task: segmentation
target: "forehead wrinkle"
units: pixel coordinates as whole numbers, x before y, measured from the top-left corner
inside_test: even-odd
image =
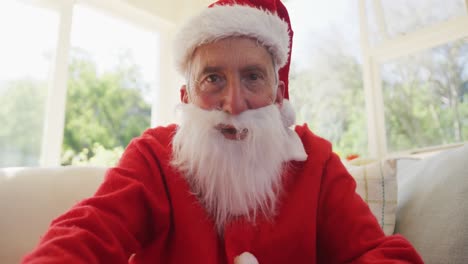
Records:
[[[200,74],[207,74],[211,73],[218,72],[222,71],[224,68],[220,66],[212,66],[208,65],[206,66],[205,66],[201,69]]]
[[[253,71],[260,71],[264,73],[268,73],[268,71],[266,67],[264,65],[260,64],[250,64],[252,65],[247,65],[243,67],[240,69],[242,72]]]
[[[231,69],[236,68],[236,71],[243,71],[257,68],[269,75],[270,71],[268,69],[271,63],[272,71],[275,71],[273,59],[270,53],[266,47],[254,39],[241,37],[235,37],[233,38],[223,39],[216,42],[204,44],[196,48],[192,56],[192,61],[191,66],[194,67],[191,71],[193,77],[202,75],[207,73],[225,71],[229,68]],[[244,46],[244,50],[239,50],[233,47],[238,39],[250,39],[251,41]],[[245,49],[252,50],[257,49],[257,52],[245,52],[244,54]],[[210,46],[213,45],[218,47],[214,49]],[[266,61],[268,64],[263,65]],[[232,53],[236,50],[236,54]]]
[[[216,42],[210,43],[200,46],[195,50],[194,54],[197,53],[199,58],[210,58],[214,52],[212,48],[207,49],[206,47],[209,45],[217,46],[216,52],[218,55],[222,55],[227,54],[226,56],[220,56],[221,59],[227,59],[228,57],[232,57],[236,60],[242,59],[250,59],[253,61],[258,61],[263,59],[266,54],[269,59],[272,59],[272,55],[265,46],[260,43],[255,39],[243,37],[234,37],[220,40]],[[244,51],[238,51],[235,47],[236,44],[237,46],[238,40],[242,40],[244,39],[251,40],[245,45],[244,49],[257,50],[257,52],[248,53]],[[233,51],[241,52],[241,53],[250,55],[248,57],[242,56],[228,56],[233,54]],[[258,51],[263,50],[260,52]]]
[[[268,73],[268,69],[270,65],[267,65],[257,62],[261,59],[253,58],[239,58],[242,56],[237,56],[232,59],[227,60],[227,58],[223,58],[215,61],[210,59],[210,60],[202,62],[202,60],[198,60],[198,74],[204,74],[218,72],[222,72],[228,70],[233,70],[241,72],[252,71],[256,70],[261,72]]]

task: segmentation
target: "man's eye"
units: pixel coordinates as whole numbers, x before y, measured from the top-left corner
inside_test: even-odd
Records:
[[[259,75],[255,73],[251,73],[250,75],[249,73],[249,80],[250,80],[254,81],[259,79],[261,77]]]
[[[225,85],[225,80],[222,75],[216,74],[210,74],[202,78],[203,81],[199,84],[199,86],[201,91],[211,93],[221,91],[222,89]]]
[[[220,79],[220,76],[214,74],[210,74],[212,75],[207,76],[207,81],[211,83],[217,82],[220,81],[221,77]]]

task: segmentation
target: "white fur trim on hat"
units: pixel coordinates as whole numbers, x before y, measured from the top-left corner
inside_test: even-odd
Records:
[[[305,161],[308,156],[306,152],[303,144],[300,138],[296,132],[292,128],[288,130],[289,135],[289,141],[286,147],[289,150],[285,153],[289,153],[289,160],[301,161]],[[288,99],[283,99],[282,105],[280,109],[281,115],[282,120],[285,127],[292,127],[295,123],[295,112],[293,108]]]
[[[256,39],[269,50],[272,55],[276,65],[280,68],[284,66],[287,62],[289,53],[289,39],[288,24],[277,15],[269,11],[242,5],[218,5],[204,10],[197,16],[189,20],[181,29],[176,36],[174,45],[175,51],[174,55],[178,71],[182,74],[186,72],[188,63],[193,53],[198,46],[216,41],[227,37],[244,36],[251,37]]]
[[[288,99],[283,99],[283,103],[280,109],[281,116],[283,123],[285,126],[286,127],[290,127],[294,125],[295,125],[296,119],[295,111],[294,110],[291,104]]]

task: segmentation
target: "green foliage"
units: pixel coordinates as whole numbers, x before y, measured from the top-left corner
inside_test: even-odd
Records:
[[[127,65],[123,63],[114,71],[99,75],[95,65],[83,52],[75,51],[73,55],[69,70],[68,93],[66,111],[66,119],[64,133],[62,164],[80,164],[88,162],[94,164],[100,160],[99,165],[109,165],[108,159],[114,156],[113,163],[117,160],[114,154],[121,153],[121,149],[128,144],[133,137],[137,136],[150,125],[151,105],[143,99],[143,93],[147,87],[141,82],[138,69],[133,64]]]
[[[466,141],[468,133],[468,44],[466,39],[450,43],[420,54],[384,64],[382,68],[383,89],[387,143],[388,150],[391,152]],[[367,129],[361,64],[352,54],[335,43],[346,43],[333,35],[327,42],[324,38],[322,43],[316,40],[318,52],[309,59],[311,66],[305,69],[291,69],[290,92],[291,101],[296,110],[298,123],[307,122],[314,132],[332,142],[335,151],[343,157],[353,153],[367,156]]]
[[[44,116],[44,108],[46,97],[45,98],[47,86],[45,82],[24,78],[26,79],[12,81],[5,83],[0,89],[0,122],[1,126],[0,133],[0,167],[13,166],[37,166],[40,153]]]
[[[111,149],[107,149],[98,143],[94,143],[91,149],[84,148],[78,153],[76,153],[72,150],[66,150],[62,155],[62,164],[81,165],[91,164],[105,166],[113,166],[123,153],[124,149],[122,146],[119,146]],[[93,153],[92,155],[89,153]]]
[[[386,64],[382,70],[386,125],[389,151],[397,151],[467,141],[468,119],[468,103],[465,99],[467,92],[463,87],[467,77],[462,74],[468,70],[468,56],[464,50],[468,50],[468,42],[459,40],[420,54]]]
[[[312,67],[299,71],[293,69],[291,73],[290,88],[291,101],[296,110],[298,123],[307,123],[315,133],[331,141],[335,152],[343,156],[355,153],[366,156],[367,150],[367,131],[361,66],[354,56],[341,53],[329,52],[323,52],[316,60],[317,69]]]
[[[151,105],[144,100],[143,96],[148,93],[148,85],[142,82],[139,70],[132,61],[123,56],[118,67],[112,71],[98,74],[95,64],[86,53],[75,50],[70,64],[63,145],[63,153],[61,159],[63,165],[76,164],[114,165],[131,139],[150,126]],[[0,121],[2,125],[0,132],[0,166],[33,166],[38,165],[41,145],[44,120],[44,109],[47,91],[47,86],[45,82],[27,79],[22,79],[1,84],[0,89]]]

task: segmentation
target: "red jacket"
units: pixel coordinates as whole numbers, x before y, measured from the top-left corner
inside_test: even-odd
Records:
[[[304,162],[291,162],[291,168],[285,175],[285,193],[281,196],[278,215],[273,221],[259,218],[255,226],[240,220],[226,227],[224,237],[219,237],[210,218],[194,196],[190,194],[189,188],[183,177],[169,165],[171,154],[171,141],[176,125],[163,128],[149,129],[140,137],[131,142],[117,166],[108,171],[104,182],[93,197],[82,201],[65,214],[55,219],[35,250],[23,259],[23,263],[158,263],[201,263],[205,264],[232,263],[234,258],[244,252],[251,252],[261,264],[290,263],[422,263],[421,259],[409,242],[399,235],[385,237],[379,225],[366,204],[355,192],[355,183],[331,148],[330,143],[316,136],[305,126],[297,126],[296,130],[304,145],[309,158]]]

